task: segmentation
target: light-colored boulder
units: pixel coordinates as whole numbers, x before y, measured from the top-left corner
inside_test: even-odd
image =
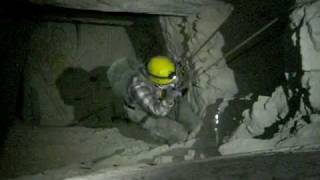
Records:
[[[302,79],[302,86],[308,90],[309,94],[309,100],[311,105],[314,110],[319,111],[320,111],[320,71],[317,71],[313,72],[305,72]],[[320,62],[320,59],[318,59],[319,60]]]
[[[282,87],[278,87],[271,97],[263,96],[259,96],[258,100],[254,103],[252,108],[249,112],[249,110],[244,111],[244,122],[246,125],[249,132],[254,136],[260,135],[264,133],[265,128],[266,128],[270,126],[277,121],[284,118],[289,111],[286,96],[284,92]]]
[[[316,145],[320,145],[320,115],[316,114],[314,114],[310,116],[311,124],[299,124],[298,129],[295,134],[291,136],[286,140],[279,143],[278,146],[284,147],[297,146],[305,146]]]
[[[154,163],[157,164],[161,164],[172,163],[173,161],[173,156],[160,156],[156,158],[155,157]]]
[[[196,151],[191,149],[187,151],[189,152],[185,155],[184,156],[184,160],[188,161],[189,160],[194,160],[196,155]]]
[[[320,2],[318,1],[311,4],[308,4],[294,11],[291,16],[292,24],[291,23],[292,29],[298,28],[298,32],[294,33],[292,38],[296,45],[299,43],[301,48],[302,64],[302,70],[307,71],[320,70],[320,59],[319,61],[320,53]],[[306,1],[300,2],[302,3]]]
[[[289,107],[287,102],[286,95],[282,87],[278,87],[272,95],[271,97],[265,96],[259,96],[258,100],[254,103],[252,108],[250,110],[248,109],[243,112],[243,121],[230,138],[227,142],[219,147],[220,154],[227,154],[242,153],[256,151],[269,150],[275,147],[276,143],[283,138],[287,138],[290,133],[288,132],[294,125],[294,121],[286,125],[286,127],[281,129],[279,133],[274,136],[274,138],[263,140],[253,138],[256,136],[261,135],[265,132],[265,128],[269,127],[278,121],[286,117],[289,111]],[[301,119],[300,115],[297,120]]]
[[[178,142],[182,142],[187,139],[188,134],[185,128],[180,124],[178,122],[168,118],[164,117],[157,118],[153,117],[149,117],[145,123],[143,124],[143,128],[148,129],[151,134],[152,135],[156,137],[160,137],[168,141],[170,144]]]

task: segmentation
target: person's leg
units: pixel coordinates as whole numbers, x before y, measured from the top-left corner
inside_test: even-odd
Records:
[[[181,98],[179,102],[180,102],[179,106],[178,113],[176,121],[182,124],[190,133],[197,129],[198,127],[202,122],[200,117],[194,112],[193,111],[190,105],[187,101],[186,98]]]
[[[175,121],[166,117],[163,117],[157,118],[149,115],[140,109],[136,107],[131,108],[126,106],[125,105],[125,109],[127,113],[128,119],[134,122],[139,124],[145,129],[149,131],[152,136],[156,139],[158,138],[166,140],[167,142],[171,144],[176,142],[180,142],[186,140],[188,133],[187,131],[182,125]]]
[[[170,144],[183,141],[187,139],[188,134],[187,130],[180,124],[177,122],[165,117],[157,118],[151,117],[149,116],[143,124],[143,128],[149,130],[152,135],[165,139]]]

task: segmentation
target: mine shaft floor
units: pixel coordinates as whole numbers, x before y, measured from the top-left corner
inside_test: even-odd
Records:
[[[99,171],[89,176],[70,178],[67,180],[101,180],[105,179],[130,180],[191,180],[195,179],[198,180],[288,180],[297,180],[302,179],[313,180],[320,179],[320,151],[314,151],[312,152],[292,152],[270,153],[257,155],[241,156],[236,157],[232,156],[214,158],[198,161],[193,161],[157,166],[136,167],[122,168],[116,168],[112,170]]]

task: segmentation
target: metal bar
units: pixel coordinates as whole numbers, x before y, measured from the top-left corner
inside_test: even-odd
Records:
[[[209,69],[218,64],[224,59],[228,58],[230,55],[234,53],[242,47],[248,43],[262,33],[274,24],[279,21],[279,18],[277,17],[261,28],[253,34],[236,46],[229,51],[223,56],[216,61],[216,62],[212,64],[202,71],[201,71],[196,75],[200,76],[208,71]]]
[[[262,33],[274,24],[279,21],[280,18],[278,16],[271,21],[256,32],[246,39],[229,51],[223,56],[220,58],[214,63],[210,65],[205,69],[204,70],[199,72],[197,75],[200,76],[205,73],[211,68],[214,66],[215,66],[221,62],[222,60],[227,58],[238,50],[249,42],[256,37]],[[289,9],[288,12],[289,13],[293,11],[298,8],[300,8],[305,5],[310,5],[320,0],[309,0],[311,1],[299,4],[298,4]],[[209,37],[191,57],[195,57],[195,55],[199,53],[202,48],[212,39],[217,32],[218,30],[214,31]],[[227,61],[226,63],[228,64],[229,62]]]

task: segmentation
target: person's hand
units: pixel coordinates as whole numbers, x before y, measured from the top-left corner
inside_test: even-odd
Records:
[[[182,92],[178,90],[174,90],[171,92],[173,97],[176,98],[174,97],[178,97],[182,96]]]
[[[173,99],[177,97],[182,96],[182,94],[178,89],[173,87],[170,87],[166,89],[165,92],[166,98],[173,98]]]

